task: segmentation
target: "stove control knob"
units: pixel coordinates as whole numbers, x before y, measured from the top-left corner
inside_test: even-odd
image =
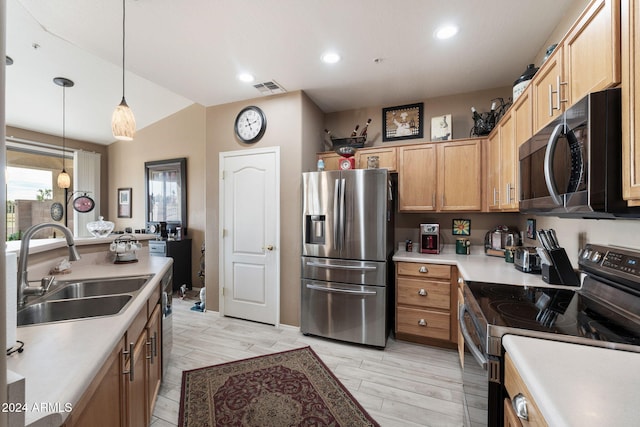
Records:
[[[592,254],[592,250],[588,249],[585,249],[583,252],[582,257],[585,259],[589,259]]]
[[[591,257],[591,261],[595,262],[599,262],[602,258],[602,253],[595,251]]]

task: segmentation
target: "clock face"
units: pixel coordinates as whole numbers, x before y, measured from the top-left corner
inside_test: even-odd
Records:
[[[345,170],[352,169],[353,166],[351,161],[349,158],[345,158],[343,157],[339,162],[339,166],[341,170]]]
[[[250,106],[243,109],[237,116],[235,124],[235,130],[236,134],[243,142],[250,143],[255,143],[262,137],[266,129],[266,118],[263,112],[260,108],[254,106]]]
[[[51,218],[55,221],[60,221],[63,217],[64,213],[64,209],[62,204],[58,202],[56,202],[52,204],[51,209]]]

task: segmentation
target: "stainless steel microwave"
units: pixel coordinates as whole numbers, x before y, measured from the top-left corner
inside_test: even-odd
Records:
[[[519,200],[520,212],[564,217],[595,218],[640,217],[640,209],[628,207],[622,196],[621,133],[621,92],[619,87],[589,94],[572,106],[522,145],[519,150],[520,189]]]

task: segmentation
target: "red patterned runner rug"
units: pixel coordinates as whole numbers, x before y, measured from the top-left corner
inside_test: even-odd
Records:
[[[241,360],[183,372],[178,425],[182,427],[217,426],[271,426],[275,427],[296,426],[379,426],[332,373],[309,346],[298,349]]]

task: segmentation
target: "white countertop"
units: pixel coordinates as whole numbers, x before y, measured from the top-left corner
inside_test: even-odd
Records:
[[[24,352],[7,357],[7,368],[26,378],[26,406],[25,421],[27,426],[60,425],[68,415],[64,410],[66,404],[76,404],[89,384],[124,334],[133,318],[145,304],[164,272],[170,268],[171,258],[149,256],[147,251],[139,251],[138,263],[116,264],[104,261],[105,257],[84,256],[81,260],[73,263],[72,272],[64,275],[64,279],[78,279],[155,274],[151,282],[141,289],[122,314],[82,320],[27,326],[17,328],[17,339],[24,342]],[[40,409],[42,404],[60,408],[60,410]],[[113,238],[104,238],[109,242]]]
[[[424,254],[416,252],[408,252],[399,249],[393,256],[393,261],[415,262],[419,263],[424,262],[442,264],[456,265],[461,276],[467,281],[483,282],[540,287],[559,287],[556,285],[549,285],[542,280],[541,274],[524,273],[516,269],[513,263],[507,263],[503,257],[488,256],[484,252],[484,248],[478,245],[472,246],[470,255],[459,255],[455,253],[455,245],[444,245],[440,254]]]
[[[630,352],[510,335],[506,335],[501,342],[511,356],[515,366],[528,388],[548,424],[555,427],[573,426],[578,427],[625,426],[639,425],[640,421],[640,354]]]

